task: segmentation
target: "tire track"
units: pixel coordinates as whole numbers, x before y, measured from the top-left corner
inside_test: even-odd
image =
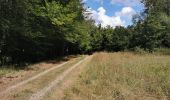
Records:
[[[85,58],[77,63],[78,64],[73,65],[72,67],[65,71],[53,81],[49,84],[47,84],[49,85],[43,88],[43,89],[32,95],[29,99],[30,100],[38,100],[42,99],[45,94],[49,92],[52,88],[61,82],[71,71],[77,67],[87,59],[89,58],[87,57]]]
[[[46,74],[51,71],[59,68],[63,66],[69,62],[70,61],[63,63],[57,66],[51,68],[36,75],[28,79],[14,85],[9,87],[5,90],[1,92],[0,91],[0,96],[2,96],[4,94],[8,93],[18,87],[28,83],[29,82],[34,80]]]

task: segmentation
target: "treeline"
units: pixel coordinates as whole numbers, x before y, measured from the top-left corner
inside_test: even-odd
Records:
[[[85,17],[84,15],[86,11],[83,6],[82,1],[78,0],[0,0],[0,65],[15,63],[28,62],[32,62],[55,58],[66,55],[73,54],[78,54],[87,53],[106,50],[107,51],[118,51],[131,49],[132,50],[137,47],[142,48],[146,50],[152,51],[156,48],[161,47],[170,47],[170,10],[169,6],[170,2],[169,0],[143,0],[146,10],[139,15],[134,16],[133,21],[134,24],[126,28],[124,27],[118,26],[114,29],[111,27],[102,28],[101,26],[95,26],[93,21]]]
[[[97,51],[104,50],[111,51],[130,50],[128,49],[133,50],[136,48],[140,48],[147,51],[151,52],[154,51],[155,48],[170,48],[170,0],[143,0],[142,2],[145,6],[144,12],[141,12],[141,14],[135,15],[134,16],[132,22],[133,20],[133,25],[128,26],[127,28],[119,26],[118,26],[114,29],[110,27],[102,28],[99,26],[96,30],[95,28],[92,34],[92,46],[94,51],[99,50]]]
[[[89,28],[86,23],[85,19],[82,12],[84,11],[83,6],[79,0],[0,0],[0,60],[0,64],[13,63],[28,62],[37,61],[54,58],[68,54],[75,54],[80,53],[89,49],[90,49],[89,44],[89,40],[90,36],[88,34]]]

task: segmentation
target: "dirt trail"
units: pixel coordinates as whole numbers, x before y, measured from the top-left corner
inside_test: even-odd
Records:
[[[92,55],[90,56],[89,56],[87,60],[83,62],[80,66],[75,68],[74,70],[69,73],[70,74],[66,76],[68,77],[66,77],[57,85],[50,91],[44,96],[42,100],[66,100],[67,96],[66,97],[67,91],[68,90],[72,89],[70,90],[72,90],[74,85],[78,82],[78,78],[81,77],[81,73],[85,71],[85,68],[89,66],[90,65],[88,65],[91,60],[93,57],[93,55]]]
[[[28,83],[29,82],[34,80],[46,74],[51,71],[61,67],[68,63],[69,62],[64,62],[66,63],[63,63],[57,66],[53,67],[49,69],[34,76],[28,79],[14,85],[9,87],[4,91],[2,91],[0,92],[0,96],[1,96],[6,93],[8,93],[18,87]]]
[[[87,57],[85,58],[74,65],[65,71],[53,81],[49,84],[47,84],[49,85],[45,87],[36,93],[32,95],[29,99],[30,100],[39,100],[43,98],[49,91],[50,93],[50,90],[62,81],[70,72],[81,64],[90,57]]]

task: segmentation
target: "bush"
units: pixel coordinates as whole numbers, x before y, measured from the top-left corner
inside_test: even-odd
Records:
[[[154,53],[153,51],[154,54],[165,55],[170,55],[170,48],[158,48],[154,49]]]
[[[140,47],[134,47],[133,50],[135,53],[144,54],[150,53],[149,52],[149,50],[146,50]]]

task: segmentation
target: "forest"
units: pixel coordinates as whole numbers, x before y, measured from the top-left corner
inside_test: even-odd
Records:
[[[133,15],[133,24],[127,27],[119,26],[113,28],[109,26],[103,27],[100,25],[96,26],[93,20],[88,17],[88,12],[81,0],[0,0],[0,66],[11,64],[19,64],[25,62],[36,62],[44,60],[47,60],[73,54],[89,54],[93,52],[100,51],[106,51],[113,52],[129,50],[130,51],[134,51],[137,49],[141,49],[145,51],[152,52],[158,48],[170,48],[170,0],[144,0],[140,1],[145,5],[144,11],[137,15]]]

